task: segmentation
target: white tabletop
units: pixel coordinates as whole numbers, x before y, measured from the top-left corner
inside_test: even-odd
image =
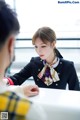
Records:
[[[61,90],[52,89],[40,88],[40,92],[38,96],[30,97],[29,99],[34,102],[38,103],[39,105],[43,107],[47,115],[47,120],[80,120],[80,92],[78,91]]]

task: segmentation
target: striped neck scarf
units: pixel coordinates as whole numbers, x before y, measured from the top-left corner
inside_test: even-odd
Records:
[[[60,80],[57,72],[54,68],[55,66],[56,68],[59,63],[59,58],[56,57],[54,61],[53,60],[53,65],[50,66],[45,60],[44,63],[44,67],[43,68],[38,75],[39,78],[48,86],[52,84],[54,82],[56,82]],[[56,60],[56,64],[55,62]]]

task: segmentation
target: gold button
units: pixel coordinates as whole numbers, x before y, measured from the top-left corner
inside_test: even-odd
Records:
[[[60,73],[57,74],[60,75]]]
[[[55,85],[58,86],[58,84]]]
[[[37,70],[40,71],[40,69]]]

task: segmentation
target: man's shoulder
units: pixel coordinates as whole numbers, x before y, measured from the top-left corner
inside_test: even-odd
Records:
[[[31,104],[32,104],[29,100],[22,98],[19,96],[14,92],[10,91],[5,91],[7,92],[0,93],[0,103],[2,103],[2,106],[0,108],[0,112],[1,110],[4,111],[7,109],[9,112],[13,113],[12,112],[14,113],[14,111],[16,115],[20,115],[25,116],[30,108]]]

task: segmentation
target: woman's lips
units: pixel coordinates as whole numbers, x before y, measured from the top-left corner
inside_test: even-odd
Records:
[[[45,55],[40,55],[40,57],[43,57]]]

